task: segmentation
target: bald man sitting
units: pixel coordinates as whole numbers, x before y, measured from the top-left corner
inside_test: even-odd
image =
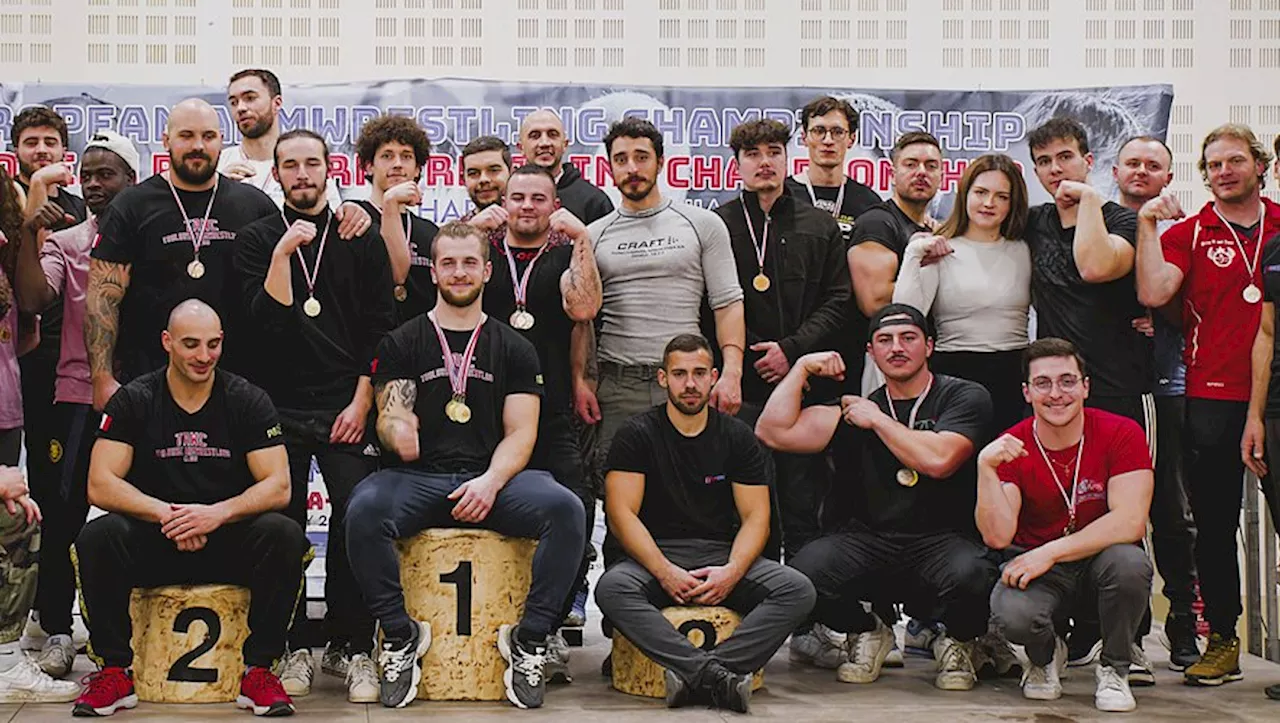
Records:
[[[143,375],[120,388],[106,405],[92,452],[88,484],[88,501],[110,513],[87,524],[76,542],[82,598],[93,652],[104,667],[90,678],[73,711],[76,716],[100,716],[137,705],[130,668],[133,658],[129,601],[132,588],[176,584],[230,583],[250,588],[249,635],[242,649],[246,668],[236,706],[267,716],[292,715],[294,705],[269,666],[284,653],[286,631],[302,581],[303,559],[310,546],[300,525],[281,513],[291,499],[287,458],[276,410],[265,392],[238,376],[217,369],[224,333],[216,311],[194,298],[180,303],[171,313],[161,341],[169,360],[166,367]]]

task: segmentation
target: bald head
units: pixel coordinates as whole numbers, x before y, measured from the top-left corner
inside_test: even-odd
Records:
[[[162,334],[162,344],[169,357],[169,369],[187,383],[199,385],[209,383],[222,352],[223,333],[221,321],[216,311],[200,299],[188,299],[175,307],[170,313],[167,328]],[[177,378],[170,374],[171,381]]]
[[[562,158],[569,141],[560,118],[550,110],[542,109],[532,113],[525,118],[521,126],[518,145],[528,162],[543,167],[554,174],[559,172]]]
[[[171,111],[163,138],[164,144],[170,155],[172,176],[178,186],[190,190],[202,190],[212,185],[222,145],[222,135],[217,113],[209,103],[196,97],[180,101]]]
[[[171,134],[177,129],[195,123],[218,126],[218,116],[212,105],[200,98],[188,98],[175,105],[171,110],[165,129]]]
[[[169,315],[167,328],[175,337],[180,335],[180,330],[192,325],[199,327],[210,327],[217,331],[221,332],[221,321],[217,312],[205,302],[199,299],[192,298],[182,302],[175,306]]]

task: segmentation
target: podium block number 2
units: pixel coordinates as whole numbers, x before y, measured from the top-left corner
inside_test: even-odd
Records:
[[[471,624],[472,614],[472,562],[468,560],[461,560],[453,571],[441,574],[439,578],[442,583],[456,585],[456,634],[468,636],[472,634]]]
[[[206,629],[205,638],[197,647],[179,657],[168,671],[168,680],[179,682],[210,683],[217,682],[219,671],[213,668],[193,668],[190,663],[214,648],[220,638],[222,631],[221,621],[216,611],[206,607],[193,607],[184,609],[175,617],[173,628],[174,632],[187,633],[192,623],[196,621],[204,622]]]

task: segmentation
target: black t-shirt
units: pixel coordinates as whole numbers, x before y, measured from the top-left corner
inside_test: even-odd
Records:
[[[161,333],[174,306],[191,297],[205,301],[220,314],[225,335],[222,367],[235,372],[243,368],[242,359],[251,350],[239,333],[243,323],[240,282],[233,267],[235,241],[241,228],[263,217],[279,214],[279,209],[267,195],[251,185],[220,177],[199,255],[206,272],[199,280],[188,275],[187,266],[194,259],[193,242],[198,233],[213,191],[179,192],[192,228],[187,230],[165,177],[158,173],[118,194],[99,220],[99,237],[91,253],[92,258],[132,265],[130,282],[119,311],[119,325],[115,356],[122,382],[163,366],[168,362],[161,345]]]
[[[236,496],[256,483],[245,458],[248,453],[284,443],[276,410],[266,392],[237,375],[220,370],[215,372],[211,394],[204,406],[192,415],[175,403],[166,380],[166,368],[142,375],[120,388],[107,403],[99,425],[98,436],[133,446],[133,462],[125,479],[144,493],[167,502],[212,504]]]
[[[1261,258],[1264,301],[1273,304],[1280,304],[1280,233],[1265,242]],[[1280,334],[1274,338],[1273,358],[1271,364],[1271,377],[1264,415],[1269,419],[1280,417]],[[1280,464],[1280,460],[1272,460],[1270,464]]]
[[[290,273],[294,300],[292,306],[281,305],[263,288],[274,250],[287,227],[279,214],[265,217],[241,229],[236,247],[235,265],[243,291],[243,307],[249,312],[245,332],[253,342],[252,378],[266,390],[281,410],[341,410],[350,403],[360,375],[366,375],[380,338],[396,326],[392,277],[385,246],[376,224],[360,236],[347,241],[338,236],[338,222],[327,209],[318,216],[306,216],[286,207],[283,211],[290,224],[299,219],[315,222],[318,236],[298,249],[307,262],[305,272],[296,252],[290,258]],[[321,305],[321,313],[313,318],[302,311],[308,297],[307,272],[315,274],[314,296]],[[317,259],[326,225],[328,229],[317,272]]]
[[[830,443],[836,466],[835,485],[848,485],[856,523],[878,532],[925,533],[943,531],[973,532],[974,526],[973,512],[976,502],[976,456],[991,437],[992,403],[989,393],[978,383],[935,373],[932,387],[919,408],[913,429],[918,430],[959,433],[974,444],[974,454],[950,477],[939,481],[920,474],[916,486],[906,487],[897,482],[896,473],[904,467],[875,432],[853,426],[841,419]],[[894,400],[896,418],[906,425],[916,399]],[[868,397],[886,414],[890,414],[886,386],[881,386]]]
[[[574,247],[554,238],[548,242],[547,249],[535,263],[527,285],[527,310],[535,317],[533,328],[519,332],[536,347],[546,384],[540,417],[545,420],[553,414],[568,415],[572,408],[570,357],[571,336],[574,325],[564,310],[559,280],[570,265]],[[493,272],[483,294],[483,308],[491,319],[507,323],[516,308],[514,285],[502,241],[491,241],[490,256]],[[513,248],[512,253],[516,262],[517,273],[523,276],[538,250]]]
[[[882,203],[883,199],[871,188],[850,178],[845,178],[844,193],[840,211],[836,213],[835,205],[840,193],[839,186],[813,186],[812,198],[806,186],[791,176],[785,180],[785,189],[798,200],[813,206],[829,215],[833,215],[840,227],[847,247],[852,245],[853,234],[859,217],[874,207]]]
[[[1147,313],[1137,299],[1135,278],[1132,272],[1119,279],[1103,283],[1087,283],[1082,279],[1074,259],[1073,248],[1075,228],[1063,229],[1055,204],[1048,203],[1030,209],[1025,237],[1032,259],[1032,290],[1038,338],[1058,337],[1073,342],[1085,360],[1091,380],[1091,394],[1098,396],[1137,396],[1151,391],[1153,356],[1152,340],[1132,328],[1132,320]],[[1136,213],[1113,202],[1105,202],[1102,211],[1107,231],[1136,245]]]
[[[732,541],[740,524],[732,489],[732,484],[763,485],[769,484],[769,464],[767,454],[747,424],[708,407],[707,425],[698,436],[686,437],[675,428],[668,417],[665,403],[628,419],[614,436],[608,459],[608,470],[644,474],[644,492],[639,518],[655,540],[694,539]]]
[[[400,222],[403,230],[406,217],[409,223],[408,242],[410,258],[410,267],[405,286],[406,295],[403,301],[395,300],[396,324],[401,324],[433,308],[437,299],[435,285],[431,278],[430,265],[431,245],[439,229],[432,221],[412,213],[403,213]],[[377,225],[383,223],[381,209],[367,200],[359,200],[358,204],[366,210]]]
[[[543,383],[537,353],[532,344],[511,328],[490,318],[485,322],[478,339],[466,388],[466,403],[473,415],[467,424],[451,422],[445,415],[445,407],[452,397],[452,390],[438,338],[430,318],[423,313],[383,337],[372,365],[374,385],[405,379],[415,380],[418,395],[413,409],[419,420],[420,458],[404,466],[434,473],[481,473],[488,468],[493,451],[504,436],[502,416],[506,396],[514,394],[542,394]],[[472,332],[445,330],[455,364],[459,364]]]
[[[29,364],[39,359],[56,367],[61,347],[60,343],[63,315],[63,300],[57,297],[49,306],[40,312],[40,341],[37,348],[24,357],[24,363]],[[59,231],[79,224],[86,220],[88,213],[87,206],[80,196],[75,195],[64,189],[60,189],[57,197],[50,199],[68,215],[74,219],[70,222],[60,221],[51,227],[51,231]],[[26,194],[30,192],[30,185],[18,180],[18,184]]]

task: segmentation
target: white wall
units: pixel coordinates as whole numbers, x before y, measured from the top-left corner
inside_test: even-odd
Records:
[[[101,83],[220,84],[236,69],[252,65],[275,68],[286,84],[433,76],[626,84],[743,86],[790,85],[978,89],[1092,86],[1160,82],[1175,85],[1175,101],[1169,141],[1176,155],[1177,189],[1186,201],[1202,202],[1207,197],[1193,163],[1206,130],[1226,120],[1248,123],[1268,141],[1280,131],[1280,0],[0,0],[0,76],[10,80]]]

